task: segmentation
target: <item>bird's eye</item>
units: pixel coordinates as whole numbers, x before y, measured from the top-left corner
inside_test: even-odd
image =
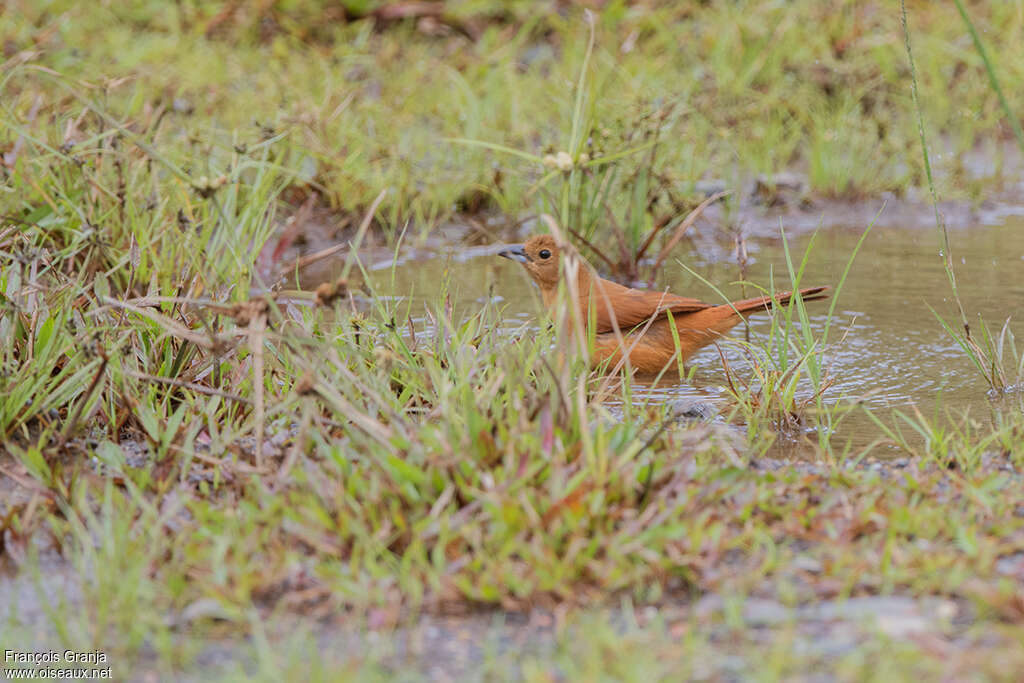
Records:
[[[551,254],[552,253],[548,250],[546,249],[542,249],[538,254],[541,259],[546,259],[550,258]]]

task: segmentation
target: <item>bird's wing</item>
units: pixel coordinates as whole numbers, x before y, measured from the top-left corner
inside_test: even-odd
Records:
[[[603,279],[595,279],[594,291],[590,293],[597,333],[611,332],[614,328],[612,315],[614,311],[614,320],[621,332],[642,324],[652,317],[659,317],[669,310],[674,314],[692,312],[706,309],[712,306],[697,299],[682,297],[665,292],[632,289]]]

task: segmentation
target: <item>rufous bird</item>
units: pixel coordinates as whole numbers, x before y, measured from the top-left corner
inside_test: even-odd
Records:
[[[608,361],[607,368],[614,368],[621,362],[623,348],[627,351],[630,367],[641,373],[654,375],[678,360],[685,361],[703,347],[716,341],[750,314],[768,311],[774,306],[788,304],[792,297],[791,291],[717,305],[664,292],[630,288],[599,277],[586,261],[580,259],[577,280],[577,291],[582,320],[593,322],[594,344],[590,362],[594,368]],[[499,252],[501,256],[520,262],[539,288],[545,305],[551,310],[555,306],[563,264],[562,253],[551,235],[536,235],[521,245],[512,245]],[[828,287],[812,287],[799,290],[804,301],[827,298]],[[670,326],[673,322],[678,332],[680,359],[676,357],[677,347]]]

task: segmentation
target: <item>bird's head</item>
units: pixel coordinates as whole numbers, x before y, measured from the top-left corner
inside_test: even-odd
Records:
[[[537,235],[528,239],[524,244],[511,246],[499,252],[499,255],[519,262],[523,265],[533,280],[543,289],[552,289],[558,287],[559,273],[560,250],[554,238],[549,235]]]

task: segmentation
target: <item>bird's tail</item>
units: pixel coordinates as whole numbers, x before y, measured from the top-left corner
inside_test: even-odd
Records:
[[[793,292],[780,292],[773,297],[763,296],[734,302],[729,306],[742,314],[752,313],[769,310],[775,306],[789,304],[793,296]],[[820,286],[801,289],[800,295],[804,302],[828,298],[829,286]]]

